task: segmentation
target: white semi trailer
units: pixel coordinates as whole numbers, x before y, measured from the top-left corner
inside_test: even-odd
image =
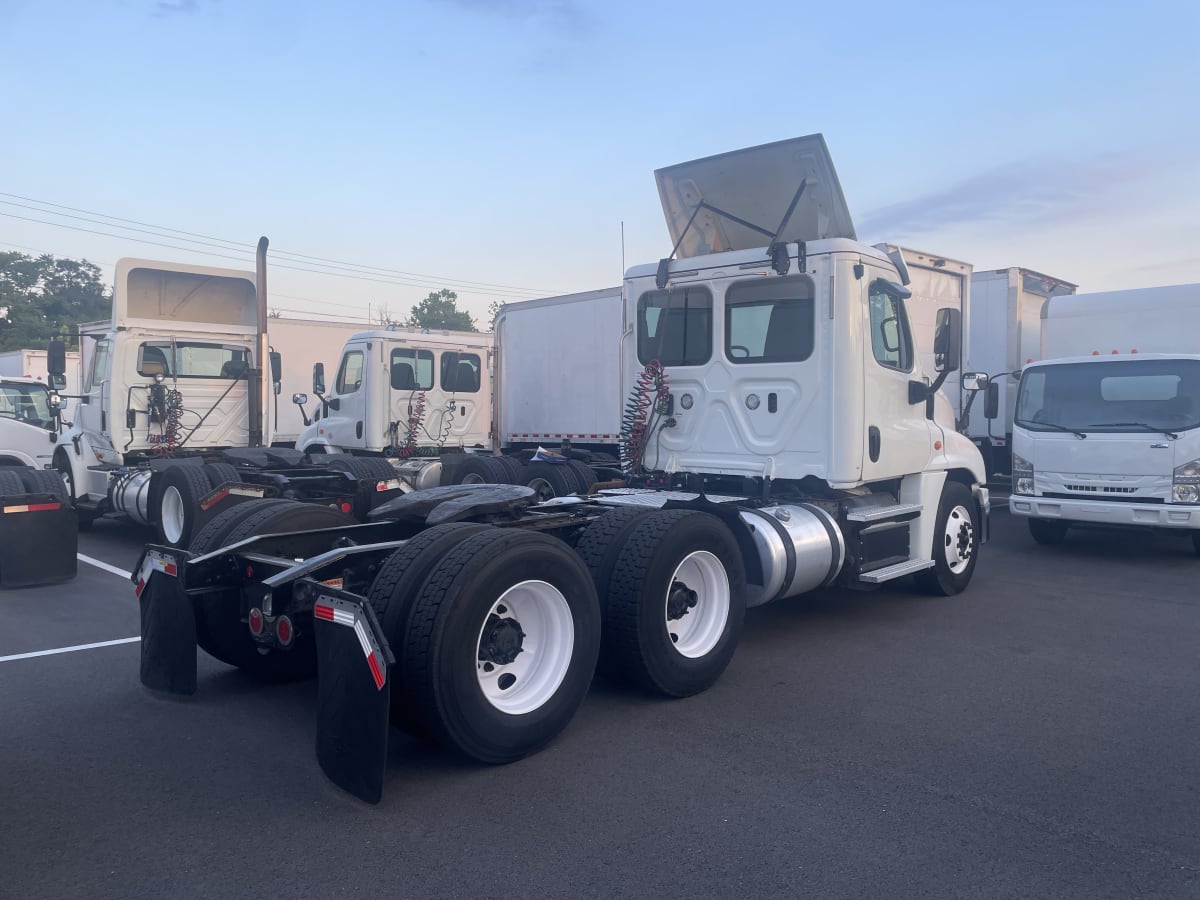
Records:
[[[746,609],[832,584],[866,589],[911,575],[927,592],[954,595],[969,585],[987,529],[989,502],[980,453],[955,427],[953,412],[939,388],[959,363],[961,318],[955,308],[941,312],[930,348],[913,339],[903,259],[858,242],[825,143],[816,135],[665,168],[656,175],[675,251],[657,264],[630,268],[621,287],[619,345],[599,344],[619,358],[621,485],[540,503],[527,485],[450,485],[409,493],[374,510],[367,524],[355,525],[327,509],[318,524],[301,504],[245,505],[213,518],[187,550],[150,546],[135,574],[142,611],[142,681],[150,687],[184,694],[196,690],[196,645],[225,662],[274,678],[319,674],[317,752],[323,769],[341,786],[372,802],[381,796],[389,719],[486,764],[511,761],[541,748],[568,723],[587,692],[599,654],[631,685],[669,698],[694,694],[715,683],[734,655]],[[579,389],[563,391],[557,403],[595,397],[581,347],[596,335],[564,332],[545,335],[540,351],[517,356]],[[599,318],[616,314],[598,297]],[[515,361],[501,357],[502,379]]]
[[[1056,297],[1044,305],[1041,347],[1037,360],[1024,368],[1015,400],[1011,512],[1027,518],[1033,538],[1041,543],[1061,543],[1071,526],[1105,524],[1190,531],[1195,550],[1200,554],[1200,353],[1190,330],[1200,310],[1200,284],[1182,285]]]

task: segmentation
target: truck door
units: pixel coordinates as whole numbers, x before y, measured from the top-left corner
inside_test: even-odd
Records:
[[[108,430],[109,424],[106,420],[105,410],[109,400],[108,393],[110,389],[112,340],[107,337],[96,341],[89,355],[89,365],[84,377],[81,397],[73,411],[74,417],[82,431],[95,443],[98,438]],[[105,439],[101,442],[106,445],[109,441]]]
[[[489,424],[485,420],[485,409],[480,400],[485,387],[483,361],[479,353],[463,351],[447,350],[440,353],[439,370],[439,386],[444,396],[443,400],[444,418],[439,432],[446,435],[446,442],[452,445],[482,443],[486,441]]]
[[[364,345],[350,345],[345,350],[337,372],[332,399],[336,398],[337,408],[330,408],[327,416],[322,418],[319,433],[331,446],[343,449],[361,449],[364,445],[365,395],[364,382],[365,354]]]
[[[415,431],[416,444],[427,446],[436,442],[442,417],[443,398],[434,394],[435,383],[434,354],[432,350],[408,346],[400,346],[390,349],[388,361],[390,379],[388,402],[390,421],[396,423],[395,444],[402,445],[411,431]]]
[[[917,362],[913,339],[900,286],[894,282],[895,275],[885,269],[867,266],[866,277],[860,281],[867,296],[863,312],[867,334],[864,344],[864,427],[863,480],[874,480],[890,478],[922,471],[927,465],[932,453],[931,423],[925,418],[925,403],[909,404],[909,380],[925,380]]]

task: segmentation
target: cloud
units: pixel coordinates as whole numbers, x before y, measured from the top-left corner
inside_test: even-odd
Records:
[[[545,26],[558,32],[578,37],[585,36],[593,31],[595,23],[591,15],[575,0],[433,0],[442,5],[455,7],[471,13],[481,14],[516,22],[529,22]]]
[[[179,15],[190,15],[198,12],[200,8],[200,0],[157,0],[154,13],[158,16]]]
[[[1117,214],[1128,206],[1136,187],[1164,174],[1164,160],[1150,160],[1133,153],[1112,153],[1081,160],[1034,158],[1014,161],[964,179],[944,189],[869,212],[859,224],[860,233],[896,239],[963,226],[988,225],[1007,230],[1073,222],[1107,211]]]

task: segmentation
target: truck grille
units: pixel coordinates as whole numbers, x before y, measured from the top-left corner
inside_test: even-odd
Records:
[[[1137,487],[1120,487],[1106,486],[1065,484],[1064,486],[1068,491],[1075,492],[1082,492],[1112,494],[1132,494],[1137,491]]]

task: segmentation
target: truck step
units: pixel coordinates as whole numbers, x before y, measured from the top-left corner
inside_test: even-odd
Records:
[[[874,522],[889,519],[896,519],[902,516],[910,516],[921,513],[922,508],[920,504],[910,503],[886,506],[863,508],[850,511],[847,515],[847,520],[853,522]]]
[[[900,578],[906,575],[931,568],[935,565],[933,560],[907,560],[899,563],[859,575],[859,580],[864,583],[877,584]]]

